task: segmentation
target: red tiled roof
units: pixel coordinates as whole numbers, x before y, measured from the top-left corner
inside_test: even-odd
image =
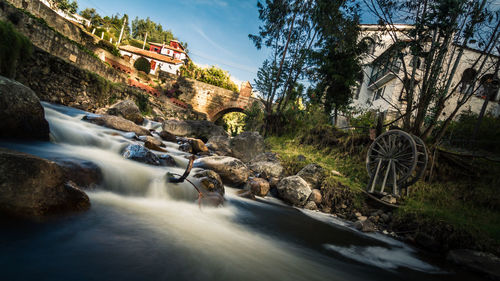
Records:
[[[177,59],[173,59],[165,55],[158,54],[158,53],[145,50],[135,47],[128,45],[124,45],[126,46],[120,46],[119,49],[125,51],[143,56],[160,61],[166,62],[172,64],[180,64],[184,62],[182,61]]]
[[[151,45],[157,46],[161,47],[162,46],[165,48],[173,50],[179,52],[184,53],[186,52],[182,49],[180,48],[176,48],[169,46],[171,45],[157,43],[153,42],[147,42]],[[176,42],[181,46],[179,42],[175,40],[171,40],[175,42]]]

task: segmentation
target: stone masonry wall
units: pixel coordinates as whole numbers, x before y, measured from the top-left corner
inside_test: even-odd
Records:
[[[76,44],[63,36],[44,23],[44,22],[32,17],[7,3],[6,1],[0,0],[0,20],[11,22],[17,30],[29,38],[33,45],[51,54],[63,59],[89,71],[96,73],[109,80],[115,82],[126,82],[126,76],[105,64],[90,51]],[[73,24],[61,18],[69,24]]]
[[[81,109],[86,111],[95,112],[97,109],[105,107],[119,100],[128,99],[139,101],[146,98],[148,103],[153,110],[152,115],[165,118],[188,119],[203,119],[204,116],[190,110],[183,109],[176,106],[167,101],[164,95],[158,98],[149,95],[143,91],[121,83],[112,83],[95,74],[80,68],[68,62],[50,54],[41,49],[35,47],[33,55],[24,60],[18,67],[16,74],[16,80],[31,88],[41,100],[65,105]]]
[[[182,93],[179,97],[179,99],[193,106],[193,109],[200,112],[206,113],[209,120],[215,121],[214,118],[222,111],[229,109],[243,109],[250,105],[253,101],[253,99],[247,95],[238,93],[189,78],[176,76],[171,74],[162,72],[159,78],[163,79],[170,88],[174,87],[174,83],[178,85],[179,89]]]
[[[49,26],[53,28],[57,31],[71,39],[87,47],[92,48],[93,45],[99,41],[97,37],[90,34],[82,30],[82,27],[65,19],[59,15],[54,11],[40,1],[38,0],[5,0],[16,7],[16,8],[23,9],[37,17],[42,18]]]

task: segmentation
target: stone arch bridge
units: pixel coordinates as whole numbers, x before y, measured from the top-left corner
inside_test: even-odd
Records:
[[[208,120],[214,122],[227,113],[234,112],[242,112],[256,102],[260,101],[252,96],[252,88],[249,82],[242,83],[240,92],[235,92],[188,78],[182,77],[178,77],[171,75],[165,76],[165,74],[159,77],[165,79],[170,79],[169,83],[173,89],[177,89],[180,92],[179,99],[191,105],[196,111],[206,114]]]

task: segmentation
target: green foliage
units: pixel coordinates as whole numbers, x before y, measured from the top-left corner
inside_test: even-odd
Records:
[[[171,40],[175,39],[171,30],[164,30],[161,24],[152,21],[149,17],[145,19],[139,19],[137,16],[132,22],[132,30],[131,30],[133,38],[140,40],[144,40],[147,33],[147,41],[161,43],[165,42],[169,43]]]
[[[16,71],[18,63],[22,61],[21,58],[25,58],[31,56],[33,49],[32,45],[29,39],[14,29],[14,27],[8,22],[0,21],[0,75],[10,78],[14,78]]]
[[[67,11],[73,14],[76,13],[76,12],[78,8],[78,4],[76,1],[72,1],[71,3],[67,0],[54,0],[54,1],[59,9],[63,11]]]
[[[140,92],[137,96],[136,100],[136,104],[143,115],[150,115],[152,111],[152,110],[150,106],[148,96],[145,94],[140,94]]]
[[[249,108],[244,111],[245,117],[245,125],[244,130],[247,131],[254,131],[261,132],[263,131],[264,121],[264,113],[263,109],[258,102],[254,102]]]
[[[129,44],[130,45],[135,47],[140,48],[142,49],[144,42],[142,41],[131,38],[129,38],[125,43]],[[149,50],[150,46],[149,43],[146,42],[145,46],[146,47],[144,48]]]
[[[226,114],[221,118],[224,124],[223,125],[224,128],[230,135],[235,136],[243,132],[245,127],[245,120],[246,116],[244,113],[238,112],[233,112]]]
[[[472,137],[474,131],[478,123],[478,114],[474,113],[470,111],[466,111],[461,114],[456,121],[452,121],[444,138],[448,142],[452,145],[463,147],[476,150],[477,149],[491,152],[500,153],[500,117],[495,117],[490,114],[486,114],[483,119],[478,131],[475,142],[473,142]]]
[[[370,129],[375,128],[377,120],[376,119],[376,114],[372,111],[365,111],[367,112],[362,112],[353,117],[352,116],[349,120],[350,126],[352,126],[356,132],[364,134],[368,134]]]
[[[225,71],[215,66],[212,66],[208,68],[201,68],[196,65],[191,61],[187,61],[189,62],[181,67],[182,76],[195,79],[202,82],[233,91],[238,92],[238,88],[236,84],[230,79],[230,75]]]
[[[151,66],[150,62],[145,58],[144,57],[140,57],[134,62],[134,66],[138,71],[142,71],[147,74],[148,73],[150,72]]]
[[[121,57],[119,51],[116,47],[116,46],[111,43],[108,41],[104,40],[100,40],[97,44],[97,46],[108,51],[112,54],[117,57]]]

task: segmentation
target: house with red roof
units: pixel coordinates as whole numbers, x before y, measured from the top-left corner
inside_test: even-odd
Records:
[[[151,66],[150,74],[156,74],[159,70],[164,71],[173,74],[177,75],[181,66],[184,65],[184,61],[173,56],[172,57],[164,54],[159,53],[155,51],[143,50],[143,49],[127,45],[123,46],[119,46],[119,50],[121,55],[129,58],[132,65],[138,58],[143,57],[150,62]]]
[[[184,48],[179,41],[175,40],[171,40],[169,44],[169,45],[151,42],[149,42],[150,46],[150,51],[169,56],[175,59],[183,60],[187,59],[187,55]]]

